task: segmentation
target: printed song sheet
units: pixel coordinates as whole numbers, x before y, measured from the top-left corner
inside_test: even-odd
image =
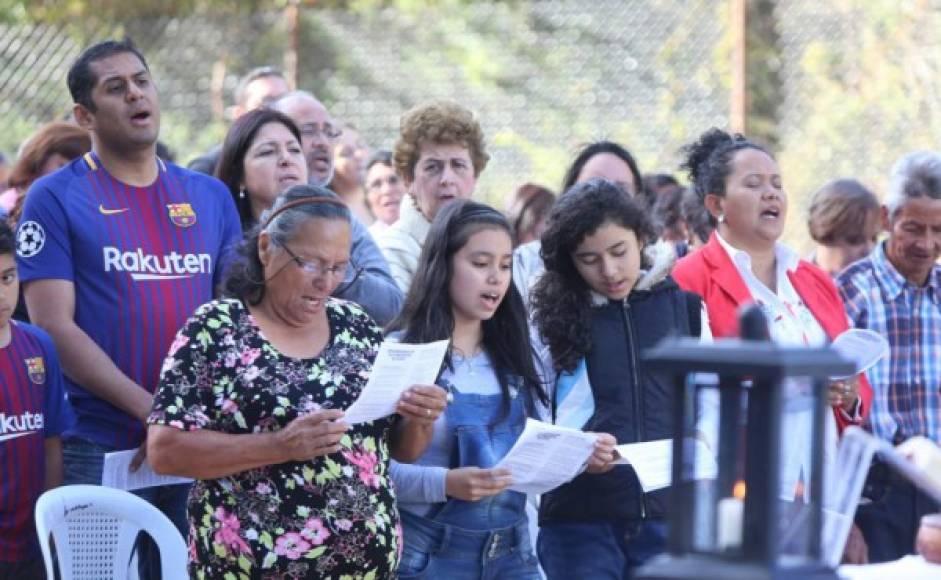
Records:
[[[569,481],[579,474],[593,452],[596,436],[579,430],[557,426],[528,418],[524,430],[514,445],[503,459],[493,467],[509,469],[513,482],[509,489],[523,493],[538,494],[549,491]]]
[[[351,425],[383,418],[394,413],[396,404],[404,391],[414,384],[432,385],[440,370],[449,342],[443,339],[437,342],[422,344],[407,344],[390,341],[383,342],[380,348],[367,383],[357,400],[346,409],[344,420]]]
[[[862,373],[868,370],[883,358],[889,355],[890,345],[887,339],[876,332],[866,329],[853,328],[845,331],[836,337],[831,346],[835,350],[845,358],[853,362],[856,366],[856,374]],[[835,379],[847,378],[849,377],[831,377]]]
[[[192,479],[182,477],[157,475],[145,460],[136,472],[130,471],[130,464],[138,450],[128,450],[119,452],[105,453],[102,477],[102,486],[131,491],[138,489],[156,486],[189,483]]]
[[[616,449],[620,457],[614,464],[628,464],[632,466],[644,491],[649,492],[667,487],[671,484],[672,476],[672,438],[653,441],[619,445]],[[695,472],[697,479],[711,479],[717,477],[718,467],[714,456],[707,445],[699,439],[688,439],[695,444],[695,455],[696,459]]]

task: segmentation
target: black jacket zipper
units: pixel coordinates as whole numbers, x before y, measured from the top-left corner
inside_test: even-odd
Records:
[[[632,396],[634,423],[635,442],[641,442],[643,433],[642,428],[643,424],[642,407],[640,392],[641,385],[639,379],[636,352],[636,345],[631,317],[629,302],[625,299],[623,303],[622,317],[628,342],[628,348],[631,359],[632,385]],[[646,504],[643,490],[641,488],[638,480],[638,484],[640,491],[640,515],[642,520],[646,518]]]

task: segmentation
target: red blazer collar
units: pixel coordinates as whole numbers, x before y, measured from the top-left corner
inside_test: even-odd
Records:
[[[823,290],[806,263],[801,262],[797,270],[787,272],[789,280],[804,303],[821,325],[828,336],[833,339],[845,329],[845,322],[839,319],[843,314],[841,308],[838,313],[833,311],[833,303]],[[711,272],[711,278],[720,289],[731,298],[732,302],[739,307],[754,302],[752,296],[734,263],[713,232],[707,244],[701,249],[703,257]]]
[[[708,242],[702,249],[704,259],[711,269],[711,276],[716,285],[732,298],[733,302],[740,306],[754,301],[748,288],[728,254],[719,241],[714,231]]]
[[[821,326],[831,341],[847,328],[846,315],[838,299],[834,302],[833,298],[828,296],[821,284],[815,277],[809,266],[802,261],[797,270],[792,272],[788,272],[788,277],[795,290],[805,305]],[[828,276],[821,271],[820,275]]]

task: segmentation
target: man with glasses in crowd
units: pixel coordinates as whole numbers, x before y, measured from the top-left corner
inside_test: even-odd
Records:
[[[387,262],[365,226],[354,217],[351,223],[351,261],[353,265],[351,275],[334,291],[334,296],[360,304],[378,324],[384,325],[397,315],[402,305],[403,295],[391,275]],[[326,187],[330,182],[334,173],[333,156],[333,146],[341,134],[341,130],[324,105],[309,92],[298,90],[284,94],[270,105],[291,118],[299,128],[302,140],[301,144],[308,166],[310,184]]]

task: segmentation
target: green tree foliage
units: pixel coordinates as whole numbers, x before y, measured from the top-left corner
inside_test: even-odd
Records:
[[[843,1],[826,6],[808,4],[802,11],[778,11],[780,26],[791,31],[787,38],[783,71],[792,90],[786,101],[787,108],[778,127],[782,173],[792,200],[788,234],[790,239],[809,245],[805,213],[810,194],[825,182],[840,177],[856,177],[879,194],[883,193],[891,165],[904,153],[917,149],[938,148],[938,136],[941,132],[941,62],[938,49],[925,44],[925,39],[934,37],[941,23],[939,12],[928,3],[914,1],[872,0],[865,2]]]
[[[497,206],[521,182],[534,181],[555,187],[578,145],[603,137],[624,143],[637,155],[643,170],[677,172],[677,149],[711,126],[728,127],[731,45],[729,0],[600,2],[485,2],[466,0],[299,0],[298,86],[315,92],[338,118],[355,123],[374,147],[391,147],[401,112],[431,98],[454,98],[478,112],[494,159],[482,176],[478,192]],[[881,191],[891,163],[907,150],[936,146],[941,126],[941,52],[929,42],[941,27],[941,10],[921,0],[837,0],[833,2],[748,0],[748,133],[775,149],[792,202],[788,239],[805,240],[804,210],[809,193],[831,178],[853,176]],[[184,162],[220,140],[227,127],[220,114],[239,76],[256,65],[280,65],[293,40],[284,14],[292,0],[60,0],[54,1],[0,0],[0,149],[10,153],[40,122],[63,116],[71,107],[64,85],[64,70],[83,45],[106,36],[131,35],[148,56],[159,86],[164,117],[162,136]]]

